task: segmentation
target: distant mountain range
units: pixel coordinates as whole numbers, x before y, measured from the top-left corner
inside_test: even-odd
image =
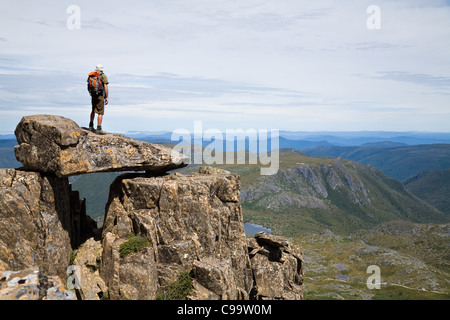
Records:
[[[320,145],[347,146],[359,146],[363,145],[372,146],[382,146],[386,147],[407,145],[450,143],[450,133],[416,132],[367,131],[343,132],[314,132],[292,131],[279,131],[280,143],[280,148],[289,148],[302,149]],[[171,141],[172,133],[167,131],[155,132],[140,131],[138,132],[127,132],[123,134],[133,138],[151,142],[178,143],[178,141]],[[206,146],[212,142],[209,140],[202,144]],[[225,140],[225,132],[223,132],[223,136],[221,140]],[[195,134],[192,134],[192,140]]]
[[[328,157],[335,158],[340,157],[358,162],[364,164],[370,164],[374,166],[390,177],[402,181],[411,177],[428,171],[446,169],[450,168],[450,144],[426,144],[422,145],[389,147],[357,146],[351,147],[327,146],[316,146],[302,150],[307,154],[314,157]]]
[[[371,164],[390,177],[402,181],[428,171],[450,169],[450,133],[408,132],[359,131],[355,132],[319,132],[279,131],[278,149],[290,148],[301,151],[313,157],[330,157],[335,158],[340,157],[364,164]],[[15,159],[13,148],[17,143],[15,138],[11,138],[11,135],[0,135],[0,166],[5,168],[14,167],[20,167],[20,163]],[[123,133],[133,138],[153,143],[166,143],[177,144],[182,142],[171,140],[172,133],[167,131],[155,132],[143,131]],[[228,143],[229,150],[238,151],[240,147],[237,142],[233,146],[229,141],[223,140],[227,137],[223,134],[214,145],[217,149],[225,150]],[[244,149],[257,153],[260,140],[250,142],[245,130],[243,135],[237,136],[236,140],[247,139]],[[201,141],[205,147],[211,146],[212,140]],[[191,134],[191,143],[194,143],[195,135]],[[269,149],[276,144],[269,144]]]
[[[450,143],[450,133],[417,132],[404,132],[382,131],[371,131],[337,132],[311,132],[289,131],[280,131],[280,137],[290,140],[301,140],[313,142],[317,142],[317,145],[325,145],[320,143],[326,141],[329,145],[340,146],[360,146],[366,144],[384,142],[390,142],[410,145],[425,144]]]
[[[20,167],[21,163],[16,160],[14,152],[14,146],[18,144],[14,136],[14,139],[0,139],[0,168],[13,168]]]
[[[410,145],[421,144],[450,143],[450,132],[430,132],[412,131],[406,132],[384,131],[320,131],[316,132],[300,131],[292,131],[280,130],[279,134],[281,138],[294,141],[306,141],[320,143],[326,141],[329,145],[348,146],[356,146],[369,143],[384,141],[388,141],[406,144]],[[172,131],[128,131],[119,133],[137,139],[145,140],[146,139],[159,139],[163,142],[171,142]],[[0,134],[0,140],[15,140],[14,132],[13,133]],[[260,130],[254,129],[258,132]]]

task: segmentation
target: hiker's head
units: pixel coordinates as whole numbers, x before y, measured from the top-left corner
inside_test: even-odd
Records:
[[[104,68],[103,65],[99,64],[96,66],[96,71],[98,71],[103,72]]]

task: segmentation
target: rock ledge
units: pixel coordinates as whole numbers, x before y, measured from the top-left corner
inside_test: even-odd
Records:
[[[162,174],[170,170],[186,166],[188,162],[187,158],[165,146],[132,139],[122,135],[113,133],[97,134],[80,127],[73,121],[61,116],[47,115],[24,116],[16,128],[15,132],[19,145],[15,147],[16,159],[23,164],[25,169],[55,174],[60,177],[64,177],[86,173],[116,171],[147,171],[154,174]]]

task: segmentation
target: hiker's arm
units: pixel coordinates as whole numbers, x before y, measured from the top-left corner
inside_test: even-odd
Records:
[[[105,104],[108,104],[108,97],[109,93],[108,86],[107,84],[104,84],[105,96]]]

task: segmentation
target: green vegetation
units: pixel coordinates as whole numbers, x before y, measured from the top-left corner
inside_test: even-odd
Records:
[[[448,231],[449,225],[412,224],[400,221],[383,224],[373,230],[365,230],[350,238],[329,233],[321,234],[309,234],[305,236],[298,236],[294,239],[294,243],[302,248],[305,264],[304,297],[308,300],[334,299],[339,300],[359,300],[363,299],[380,300],[450,300],[450,290],[448,283],[450,272],[448,264],[448,247],[442,239],[442,232]],[[381,271],[381,289],[369,289],[366,284],[369,275],[366,268],[370,265],[378,265]],[[433,261],[436,257],[440,257],[437,261]]]
[[[425,201],[431,204],[438,209],[447,214],[450,215],[450,168],[445,170],[438,170],[427,172],[409,179],[404,182],[406,188],[415,195]]]
[[[449,217],[409,193],[400,182],[389,178],[376,169],[347,160],[311,158],[303,155],[281,153],[280,158],[280,171],[274,176],[262,176],[250,166],[240,165],[239,170],[244,197],[242,205],[245,220],[271,228],[276,233],[291,237],[299,233],[318,232],[326,228],[343,235],[350,234],[358,230],[372,228],[383,222],[402,219],[413,222],[434,223],[444,223],[449,221]],[[235,173],[235,167],[222,165],[221,167]]]
[[[131,233],[127,235],[128,241],[125,242],[120,245],[119,249],[120,257],[123,258],[129,254],[138,252],[143,248],[151,246],[151,245],[148,241],[148,240],[138,235],[138,236],[133,233]]]
[[[192,279],[188,271],[184,271],[186,272],[181,272],[177,280],[166,287],[163,294],[158,295],[156,299],[159,300],[185,300],[193,287],[192,283]]]
[[[359,231],[356,236],[368,244],[395,250],[401,254],[409,255],[419,259],[425,263],[431,268],[438,269],[446,273],[450,274],[450,253],[448,240],[450,228],[450,224],[418,224],[405,221],[394,221],[382,224],[368,231]]]

